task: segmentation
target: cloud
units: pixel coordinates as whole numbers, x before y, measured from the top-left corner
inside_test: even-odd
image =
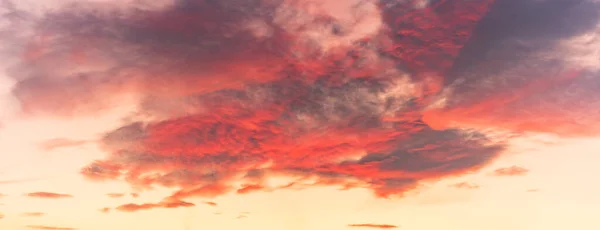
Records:
[[[140,190],[164,187],[177,189],[168,199],[174,201],[190,197],[211,198],[234,192],[242,193],[317,186],[335,186],[343,189],[366,188],[379,197],[398,197],[426,182],[477,171],[498,158],[505,148],[505,142],[488,131],[527,132],[546,132],[564,135],[591,135],[597,133],[593,102],[600,101],[598,81],[590,70],[553,51],[567,47],[572,38],[596,27],[583,19],[596,20],[596,4],[583,2],[579,5],[556,0],[538,1],[439,1],[415,5],[413,1],[346,1],[320,0],[310,7],[303,1],[262,1],[258,2],[182,0],[159,9],[76,4],[29,20],[33,25],[30,36],[6,39],[16,47],[21,47],[21,60],[8,72],[17,82],[13,92],[25,114],[33,116],[85,116],[99,113],[118,104],[131,102],[137,110],[124,126],[107,132],[98,144],[108,155],[89,164],[80,172],[88,179],[98,181],[123,180]],[[165,203],[125,204],[121,210],[139,210],[162,207]],[[287,187],[271,183],[274,177],[285,178]]]
[[[265,189],[266,188],[262,185],[251,184],[249,185],[244,185],[239,189],[237,191],[238,194],[246,194],[255,191],[260,191]]]
[[[45,226],[41,225],[27,225],[27,228],[33,229],[48,230],[77,230],[76,228],[60,227]]]
[[[599,2],[549,0],[545,1],[497,1],[480,23],[471,40],[462,50],[460,55],[445,81],[444,107],[427,111],[424,122],[441,129],[452,127],[495,128],[519,132],[542,132],[572,137],[595,136],[600,133],[600,125],[595,118],[600,114],[597,104],[599,98],[598,67],[582,61],[572,61],[585,56],[579,51],[583,40],[593,43],[593,38],[598,32],[600,3]],[[591,55],[600,51],[598,46],[586,45]]]
[[[0,193],[0,198],[7,196],[8,195],[4,194]]]
[[[45,151],[51,151],[55,149],[73,147],[82,145],[87,143],[87,141],[79,140],[73,140],[61,138],[55,138],[57,139],[53,139],[45,141],[40,144],[40,148]]]
[[[195,204],[183,201],[177,200],[167,200],[162,202],[156,203],[150,203],[138,204],[130,203],[119,206],[115,208],[117,210],[123,212],[135,212],[144,210],[148,210],[156,208],[172,208],[189,207],[193,207],[196,205]]]
[[[69,194],[64,194],[48,192],[36,192],[32,193],[29,193],[25,195],[29,197],[42,198],[54,199],[67,198],[72,198],[73,196]]]
[[[537,189],[528,189],[527,192],[534,193],[534,192],[538,192],[541,190]]]
[[[27,213],[23,213],[22,216],[31,217],[40,217],[45,215],[45,213],[41,212],[25,212]]]
[[[107,207],[105,207],[101,209],[98,211],[105,213],[107,213],[111,211],[111,208]]]
[[[139,194],[137,193],[131,193],[130,195],[134,198],[138,198],[139,196]]]
[[[219,205],[217,203],[213,202],[204,202],[202,203],[206,204],[210,206],[214,206],[212,207]]]
[[[6,216],[4,214],[0,213],[0,219],[2,219]]]
[[[27,182],[36,181],[40,179],[16,179],[14,180],[0,180],[0,184],[11,184]]]
[[[361,227],[372,228],[389,229],[393,228],[397,228],[399,227],[395,225],[381,224],[350,224],[349,227]]]
[[[123,193],[110,193],[106,194],[108,197],[113,198],[120,198],[125,196],[125,194]]]
[[[479,185],[466,182],[459,182],[461,183],[452,184],[451,187],[462,189],[477,189],[481,187]]]
[[[512,167],[500,168],[495,170],[493,174],[496,176],[523,176],[530,172],[528,171],[530,170],[521,167],[519,166],[510,166]]]

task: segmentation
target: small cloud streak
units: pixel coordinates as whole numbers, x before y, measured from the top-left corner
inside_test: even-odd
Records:
[[[27,213],[23,213],[22,216],[29,217],[40,217],[45,215],[45,213],[41,212],[25,212]]]
[[[529,171],[529,170],[519,166],[510,166],[512,167],[500,168],[495,170],[493,174],[493,175],[498,176],[523,176],[530,172]]]
[[[0,184],[13,184],[27,182],[40,180],[38,179],[18,179],[14,180],[0,180]]]
[[[4,214],[0,213],[0,219],[2,219],[6,216]]]
[[[253,184],[249,185],[245,185],[241,188],[237,190],[237,193],[240,194],[245,194],[250,193],[256,191],[260,191],[264,189],[265,187],[261,185],[257,184]]]
[[[98,211],[105,213],[107,213],[111,211],[111,208],[107,207],[101,209]]]
[[[450,185],[452,187],[462,189],[476,189],[480,188],[480,186],[476,184],[465,182],[462,182],[458,183]]]
[[[130,203],[122,205],[117,207],[116,210],[123,212],[135,212],[144,210],[148,210],[156,208],[172,208],[189,207],[193,207],[196,205],[195,204],[179,200],[167,200],[162,202],[156,203],[146,203],[140,204]]]
[[[349,227],[360,227],[371,228],[388,229],[397,228],[399,227],[395,225],[383,224],[350,224]]]
[[[64,194],[48,192],[33,192],[35,193],[30,193],[26,194],[26,196],[31,197],[40,198],[53,199],[68,198],[72,198],[73,196],[69,194]]]
[[[31,229],[49,230],[77,230],[76,228],[60,227],[47,226],[39,225],[28,225],[27,227]]]
[[[119,198],[124,197],[125,194],[121,193],[110,193],[106,194],[108,197],[113,198]]]
[[[79,146],[87,143],[87,141],[79,140],[73,140],[62,138],[55,138],[57,139],[52,139],[42,142],[39,147],[43,150],[46,151],[50,151],[61,148],[65,148]]]
[[[131,197],[136,198],[140,197],[139,196],[139,194],[137,193],[130,193]]]
[[[206,204],[210,206],[214,206],[212,207],[217,206],[217,203],[213,202],[204,202],[204,204]]]

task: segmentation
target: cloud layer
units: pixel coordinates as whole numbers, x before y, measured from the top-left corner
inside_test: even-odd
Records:
[[[108,156],[93,162],[81,171],[90,180],[125,180],[137,189],[151,189],[157,185],[177,190],[166,200],[173,203],[127,204],[116,208],[125,211],[193,205],[180,200],[189,197],[214,197],[233,192],[240,194],[281,189],[299,189],[314,186],[336,186],[342,189],[365,188],[380,197],[399,196],[425,182],[475,171],[487,165],[499,156],[505,148],[502,140],[490,135],[490,130],[508,132],[546,132],[561,135],[588,136],[600,133],[596,117],[600,112],[593,104],[599,101],[597,72],[589,62],[576,61],[576,55],[556,55],[576,50],[583,36],[596,36],[598,4],[587,1],[464,1],[438,1],[415,5],[413,1],[335,1],[331,0],[307,1],[216,1],[183,0],[159,9],[76,4],[32,20],[20,19],[20,26],[32,21],[31,35],[11,41],[20,47],[21,61],[8,72],[18,81],[13,91],[27,115],[68,117],[96,114],[126,101],[135,103],[137,110],[122,127],[106,133],[98,143]],[[64,140],[54,140],[44,145],[48,148],[82,144]]]

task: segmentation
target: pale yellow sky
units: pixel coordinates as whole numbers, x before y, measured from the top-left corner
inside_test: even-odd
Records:
[[[213,198],[185,198],[197,206],[171,209],[156,208],[134,212],[123,212],[115,210],[105,213],[99,210],[107,207],[112,209],[127,203],[157,203],[178,190],[161,187],[146,191],[137,191],[124,181],[112,181],[95,182],[85,179],[80,172],[84,166],[109,154],[100,149],[97,142],[104,134],[125,124],[123,119],[134,112],[135,103],[122,103],[117,107],[97,113],[67,118],[50,118],[42,116],[24,116],[11,92],[14,82],[0,72],[0,230],[31,230],[38,226],[56,227],[48,230],[179,230],[211,229],[220,230],[340,230],[358,228],[348,226],[354,224],[392,225],[404,230],[562,230],[566,229],[589,230],[600,229],[600,181],[594,178],[600,174],[599,160],[600,136],[587,138],[567,138],[537,133],[531,133],[510,139],[501,157],[477,172],[458,177],[424,182],[421,187],[406,193],[403,197],[386,199],[374,196],[372,190],[358,188],[342,191],[335,187],[313,187],[302,190],[259,191],[247,194],[231,193]],[[29,0],[18,2],[21,7],[50,9],[70,0],[52,0],[38,1]],[[57,138],[86,143],[47,150],[41,144]],[[25,196],[36,192],[48,192],[73,195],[65,198],[49,199]],[[526,169],[522,174],[497,176],[496,169],[514,167]],[[124,193],[123,198],[108,197],[108,193]],[[359,39],[351,36],[336,42],[343,43]],[[25,216],[24,213],[45,213],[41,216]],[[308,30],[308,37],[320,35]],[[139,193],[140,197],[132,197],[130,193]],[[204,202],[215,202],[215,207]]]

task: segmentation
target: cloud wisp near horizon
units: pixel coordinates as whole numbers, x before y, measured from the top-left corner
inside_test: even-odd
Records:
[[[476,1],[454,0],[423,1],[381,0],[174,0],[158,6],[141,1],[125,2],[73,2],[41,12],[4,0],[1,56],[10,63],[5,73],[14,84],[9,93],[19,108],[18,119],[42,119],[65,120],[86,117],[94,118],[118,108],[128,108],[120,124],[109,124],[97,140],[57,137],[40,142],[37,147],[48,155],[61,151],[96,146],[105,154],[81,166],[80,174],[91,183],[125,182],[134,192],[104,193],[104,197],[124,200],[162,189],[171,190],[159,200],[96,207],[95,212],[135,212],[154,209],[190,208],[198,206],[221,207],[220,197],[324,187],[335,187],[342,193],[358,189],[367,190],[378,198],[402,198],[426,184],[476,173],[505,156],[513,138],[534,134],[552,135],[559,138],[590,138],[600,136],[600,41],[600,2],[590,0],[521,0],[484,0]],[[534,173],[527,165],[496,168],[490,175],[498,177],[524,177]],[[460,181],[447,186],[456,190],[480,190],[485,186],[478,182]],[[45,199],[75,198],[70,194],[34,192],[24,196]],[[399,228],[390,224],[350,224],[345,227]],[[194,204],[186,200],[193,198],[212,200]],[[38,229],[71,229],[31,225]]]

